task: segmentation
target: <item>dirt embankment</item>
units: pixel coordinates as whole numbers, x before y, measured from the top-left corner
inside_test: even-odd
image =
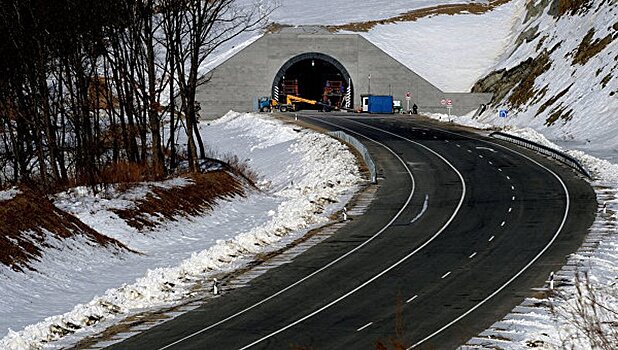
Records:
[[[101,234],[89,227],[74,216],[56,208],[52,202],[46,196],[28,188],[20,188],[20,193],[10,200],[0,201],[0,262],[16,271],[27,269],[33,270],[31,262],[40,258],[45,248],[49,248],[48,239],[52,237],[61,240],[70,238],[78,235],[84,237],[94,245],[106,247],[122,251],[130,251],[125,245],[118,241]]]
[[[152,228],[166,221],[175,221],[177,217],[199,215],[211,210],[215,204],[217,200],[245,195],[245,181],[227,171],[219,170],[210,172],[191,175],[192,184],[186,186],[166,189],[162,188],[156,188],[143,199],[139,200],[133,208],[116,210],[114,212],[131,226],[140,230]]]
[[[49,244],[49,239],[53,238],[62,241],[78,236],[85,237],[93,246],[109,249],[116,253],[129,252],[136,253],[118,240],[108,237],[85,224],[76,217],[57,208],[47,196],[22,186],[16,196],[8,200],[0,201],[0,263],[5,265],[16,271],[35,270],[32,263],[40,259],[46,249],[56,249]],[[133,208],[114,211],[131,226],[144,231],[168,221],[174,221],[181,217],[202,215],[211,210],[218,200],[245,195],[245,189],[254,186],[251,180],[228,165],[222,163],[225,169],[187,176],[192,180],[191,184],[180,187],[166,188],[155,187],[142,199],[138,200]],[[122,188],[129,189],[131,184],[120,184]]]

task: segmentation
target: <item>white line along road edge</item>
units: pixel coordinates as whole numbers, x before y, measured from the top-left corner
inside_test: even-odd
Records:
[[[561,232],[566,222],[570,208],[570,195],[566,186],[562,179],[554,172],[526,155],[502,145],[485,140],[468,137],[464,135],[457,134],[455,135],[463,136],[474,140],[483,142],[503,148],[520,156],[527,159],[548,172],[558,179],[564,190],[566,195],[565,212],[561,223],[558,229],[552,238],[546,246],[526,265],[516,274],[503,285],[480,302],[454,320],[444,326],[416,343],[407,349],[408,350],[412,349],[418,346],[444,331],[477,309],[503,290],[522,274],[544,254],[554,242]],[[455,134],[451,132],[441,129],[436,129],[449,134]]]
[[[443,227],[439,230],[430,238],[420,246],[397,262],[362,284],[342,296],[313,312],[292,323],[253,342],[241,348],[240,350],[245,350],[264,341],[304,321],[329,308],[363,288],[387,273],[397,267],[424,248],[437,238],[450,224],[454,219],[458,213],[464,201],[466,193],[466,186],[465,181],[461,173],[447,160],[442,156],[428,147],[399,135],[366,124],[353,121],[353,122],[396,137],[424,148],[432,153],[445,162],[448,166],[452,168],[459,177],[462,184],[462,195],[455,210],[452,215],[447,221]],[[368,137],[341,126],[318,119],[321,122],[343,129],[371,140]],[[309,119],[316,120],[315,118],[308,117]],[[400,156],[395,154],[401,160]]]
[[[247,312],[266,302],[275,298],[280,295],[330,267],[357,251],[372,241],[380,235],[397,220],[409,204],[411,202],[416,186],[415,180],[411,171],[405,162],[391,149],[379,142],[370,138],[363,136],[372,142],[377,144],[383,147],[395,156],[402,164],[408,173],[412,183],[412,187],[409,195],[405,203],[401,208],[385,226],[372,236],[361,244],[319,269],[281,290],[262,300],[226,318],[184,337],[174,342],[157,349],[159,350],[164,350],[172,347],[222,324]]]

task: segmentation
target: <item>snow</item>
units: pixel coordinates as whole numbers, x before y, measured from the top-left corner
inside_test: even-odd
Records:
[[[563,285],[556,286],[556,295],[547,300],[529,298],[507,315],[478,336],[471,339],[462,349],[489,349],[497,347],[512,349],[528,349],[532,343],[544,344],[544,348],[595,349],[595,345],[590,342],[590,337],[577,328],[576,324],[584,324],[575,311],[582,308],[578,301],[584,300],[587,305],[583,307],[591,314],[590,292],[585,288],[579,295],[577,284],[589,282],[596,298],[595,302],[604,306],[597,308],[596,313],[601,321],[602,333],[615,340],[618,334],[611,325],[618,323],[618,316],[615,312],[618,308],[618,233],[618,165],[576,150],[566,150],[548,140],[545,136],[531,128],[520,129],[510,126],[505,131],[541,144],[566,152],[581,162],[590,172],[594,179],[591,184],[595,189],[600,205],[595,222],[590,229],[585,243],[579,251],[569,256],[566,265],[556,273],[556,280]]]
[[[333,25],[384,19],[396,16],[411,10],[443,4],[449,4],[475,2],[468,0],[382,0],[367,1],[347,0],[329,1],[321,0],[313,1],[309,4],[303,0],[282,0],[281,5],[270,17],[271,20],[278,23],[296,25]]]
[[[16,187],[12,187],[12,188],[5,190],[0,191],[0,202],[5,201],[11,200],[12,199],[16,196],[20,194],[22,192]]]
[[[406,22],[377,26],[368,32],[360,34],[400,62],[445,92],[469,92],[474,83],[486,73],[488,69],[498,63],[508,43],[513,40],[511,31],[519,25],[524,4],[523,0],[515,0],[482,15],[470,14],[462,14],[450,16],[436,16],[422,18],[414,22]]]
[[[275,120],[230,112],[222,121],[201,125],[205,138],[218,153],[236,153],[262,175],[259,184],[261,192],[250,193],[247,198],[221,202],[210,216],[181,220],[144,235],[129,227],[109,210],[113,208],[131,205],[131,197],[94,198],[83,191],[57,198],[58,204],[101,232],[117,239],[145,254],[115,256],[77,241],[65,243],[72,254],[46,255],[36,266],[38,273],[26,275],[0,268],[0,314],[11,314],[11,320],[0,318],[0,336],[8,326],[21,331],[8,333],[0,342],[0,348],[27,348],[50,336],[49,324],[84,323],[87,315],[101,315],[109,322],[145,307],[157,307],[187,296],[187,289],[194,281],[207,279],[218,271],[241,265],[245,260],[228,258],[230,253],[241,251],[244,257],[262,249],[274,249],[281,233],[293,236],[324,221],[327,214],[341,207],[359,179],[351,156],[332,140],[305,130],[298,131]],[[477,119],[466,116],[452,116],[453,122],[486,130],[497,127],[551,147],[562,149],[582,162],[594,176],[592,184],[607,207],[607,215],[599,213],[589,238],[601,237],[588,252],[582,251],[570,256],[569,265],[584,267],[613,308],[618,309],[616,286],[618,241],[618,128],[618,98],[608,94],[618,90],[617,68],[618,39],[584,65],[572,65],[572,58],[585,34],[594,27],[596,40],[609,34],[617,16],[616,7],[594,1],[593,12],[556,19],[545,12],[523,24],[525,0],[515,0],[482,15],[464,14],[423,18],[414,22],[380,25],[362,35],[402,63],[445,91],[467,91],[477,79],[494,70],[514,67],[520,62],[560,43],[551,55],[552,67],[535,81],[535,90],[547,88],[546,95],[516,110],[501,102]],[[463,1],[423,0],[325,1],[282,0],[282,6],[272,14],[270,21],[294,25],[317,24],[338,24],[387,18],[416,8]],[[560,337],[579,334],[565,320],[554,318],[547,306],[534,299],[528,299],[509,315],[469,343],[512,349],[528,348],[528,342],[543,341],[545,348],[559,346]],[[257,33],[247,33],[219,48],[201,68],[206,73],[261,36]],[[313,195],[339,198],[338,204],[326,206],[324,213],[316,216],[307,211],[314,205],[304,197]],[[544,123],[557,105],[574,111],[570,121],[560,120],[548,128]],[[539,26],[541,35],[516,47],[515,42],[520,32]],[[571,89],[537,117],[538,107],[572,84]],[[568,297],[574,294],[573,286],[560,286],[559,292]],[[581,342],[573,346],[579,349],[592,348],[580,335]],[[509,118],[498,118],[497,109],[509,109]],[[573,279],[566,268],[557,275]],[[604,89],[600,81],[607,76],[611,78]],[[445,120],[445,115],[436,114],[429,117]],[[268,248],[254,245],[272,242]],[[0,200],[12,195],[0,193]],[[94,281],[89,276],[105,276]],[[225,264],[213,258],[223,257]]]
[[[231,112],[216,123],[199,125],[203,136],[217,152],[236,155],[243,159],[248,158],[249,165],[260,174],[259,190],[251,191],[246,197],[220,202],[209,215],[179,219],[147,232],[138,232],[115,215],[110,209],[131,207],[132,201],[146,194],[152,186],[186,186],[189,180],[179,179],[160,184],[144,184],[125,194],[108,193],[94,197],[83,187],[58,195],[55,205],[72,213],[99,232],[115,238],[142,254],[125,253],[118,255],[90,244],[78,238],[67,241],[49,241],[50,246],[60,248],[46,250],[41,260],[32,264],[37,273],[20,274],[5,267],[0,269],[0,314],[12,316],[0,318],[0,328],[4,337],[0,342],[1,349],[39,348],[47,341],[56,341],[45,347],[61,347],[141,310],[171,305],[191,296],[196,283],[208,280],[219,273],[243,266],[257,253],[274,250],[310,229],[328,222],[328,216],[343,207],[361,181],[356,159],[344,145],[329,137],[263,116]],[[67,330],[76,331],[74,335],[66,335]]]
[[[536,57],[544,50],[556,49],[550,55],[552,65],[550,69],[535,80],[534,86],[537,92],[546,87],[548,92],[543,96],[536,96],[535,100],[520,108],[510,108],[507,103],[502,103],[482,116],[481,121],[501,126],[511,125],[522,127],[531,127],[547,136],[552,142],[564,145],[569,148],[576,148],[596,156],[618,162],[618,119],[614,117],[618,112],[618,95],[609,96],[611,92],[618,93],[618,59],[618,42],[615,31],[612,27],[618,20],[618,8],[595,0],[587,13],[570,16],[565,15],[557,19],[547,13],[549,5],[540,16],[520,25],[516,33],[539,26],[540,35],[533,40],[516,48],[513,43],[506,48],[507,56],[491,69],[511,68],[530,57]],[[606,48],[594,56],[585,65],[573,64],[573,57],[584,37],[590,29],[594,29],[593,41],[613,34],[614,40]],[[547,118],[559,107],[572,111],[572,120],[559,120],[550,126],[546,126]],[[540,106],[570,86],[569,90],[552,105],[537,115]],[[508,118],[498,118],[497,109],[510,109]],[[611,78],[604,88],[602,81],[607,77]]]

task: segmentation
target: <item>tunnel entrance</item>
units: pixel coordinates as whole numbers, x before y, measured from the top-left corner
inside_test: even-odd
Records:
[[[298,96],[307,99],[323,102],[337,108],[353,108],[353,97],[352,82],[348,72],[342,64],[330,56],[318,53],[305,53],[292,58],[283,65],[277,74],[273,83],[272,92],[273,99],[285,104],[287,95]],[[300,109],[322,109],[322,106],[303,103],[299,105]]]

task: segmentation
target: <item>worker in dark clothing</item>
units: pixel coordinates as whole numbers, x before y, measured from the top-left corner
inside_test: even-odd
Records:
[[[412,111],[413,114],[418,114],[418,106],[415,104],[413,104]]]

